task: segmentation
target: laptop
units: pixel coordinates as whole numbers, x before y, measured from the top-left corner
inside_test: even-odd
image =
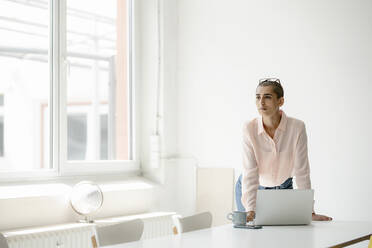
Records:
[[[255,225],[306,225],[311,223],[312,218],[312,214],[314,194],[314,190],[309,189],[305,190],[293,189],[285,189],[281,190],[257,190],[256,210]]]

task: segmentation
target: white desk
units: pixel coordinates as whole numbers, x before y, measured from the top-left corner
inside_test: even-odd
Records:
[[[104,248],[186,248],[241,248],[245,247],[250,248],[267,248],[274,247],[297,248],[330,247],[360,238],[368,236],[372,234],[372,222],[350,222],[332,221],[330,222],[312,222],[312,224],[307,226],[266,226],[261,229],[254,230],[233,228],[231,224],[182,234],[157,238],[155,239],[143,240],[120,245],[110,246]]]

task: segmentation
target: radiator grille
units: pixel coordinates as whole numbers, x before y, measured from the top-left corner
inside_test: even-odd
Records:
[[[10,248],[93,248],[91,237],[96,234],[94,224],[71,224],[55,227],[49,227],[31,229],[20,231],[6,232],[4,233],[7,239]],[[149,213],[149,214],[120,217],[97,221],[97,225],[108,225],[114,222],[119,222],[139,218],[144,221],[144,231],[141,239],[149,239],[172,234],[172,215],[175,213],[166,213],[162,214],[157,213],[153,214]]]
[[[9,248],[92,248],[91,238],[95,233],[93,226],[86,226],[84,227],[70,228],[54,230],[50,230],[46,231],[36,230],[30,233],[18,234],[13,235],[7,237]]]

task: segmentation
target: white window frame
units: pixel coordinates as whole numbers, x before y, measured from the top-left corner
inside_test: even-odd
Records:
[[[140,169],[138,155],[138,145],[135,141],[135,130],[134,126],[135,116],[134,83],[134,78],[133,74],[134,68],[134,58],[133,54],[134,48],[133,18],[134,0],[128,0],[128,12],[127,19],[129,34],[127,57],[128,71],[128,103],[129,137],[129,160],[122,161],[116,160],[82,161],[67,161],[67,77],[66,40],[66,0],[51,0],[49,9],[50,13],[50,27],[49,31],[50,39],[49,55],[50,77],[50,99],[49,103],[50,129],[50,145],[53,149],[49,151],[50,153],[50,162],[53,166],[53,169],[45,170],[21,171],[12,171],[0,172],[0,179],[4,181],[37,180],[59,179],[72,176],[90,176],[116,174],[121,173],[125,175],[136,175],[140,174]]]
[[[3,106],[0,106],[0,118],[3,117],[4,117],[4,111]],[[4,163],[6,160],[4,156],[5,154],[5,150],[3,156],[0,155],[0,163]]]

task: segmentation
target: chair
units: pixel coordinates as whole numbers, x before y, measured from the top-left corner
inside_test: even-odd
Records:
[[[6,238],[4,237],[2,233],[0,233],[0,248],[9,248]]]
[[[188,232],[192,231],[206,228],[210,228],[212,224],[212,214],[209,212],[204,212],[198,214],[182,218],[181,216],[177,215],[172,216],[173,222],[175,226],[173,229],[173,233],[175,234]]]
[[[144,227],[144,223],[141,219],[133,220],[116,224],[105,226],[98,226],[96,227],[99,246],[105,246],[119,244],[129,242],[136,241],[140,239],[142,235]]]

